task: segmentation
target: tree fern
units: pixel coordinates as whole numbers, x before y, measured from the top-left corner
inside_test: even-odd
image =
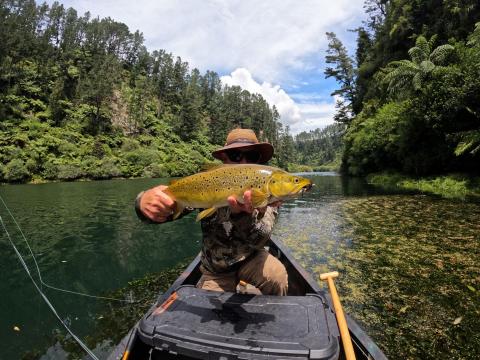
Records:
[[[430,53],[434,47],[436,41],[438,36],[436,35],[438,34],[436,34],[432,35],[432,36],[428,42],[429,50]]]
[[[444,45],[438,46],[438,47],[434,49],[430,55],[430,61],[431,61],[436,65],[443,65],[450,54],[453,52],[454,48],[452,45],[446,44]]]
[[[420,35],[417,39],[416,42],[416,46],[414,46],[418,48],[425,54],[425,58],[427,58],[430,53],[430,45],[428,41],[427,41],[425,37]]]
[[[480,151],[480,130],[473,130],[468,132],[461,134],[462,141],[458,144],[455,150],[455,155],[459,156],[468,153],[474,155]]]
[[[385,69],[386,74],[383,78],[382,82],[388,85],[388,91],[391,95],[399,97],[406,94],[412,89],[415,91],[421,91],[424,81],[433,73],[437,67],[441,67],[446,61],[450,53],[454,50],[453,46],[447,44],[439,46],[432,51],[436,38],[436,34],[428,40],[420,34],[416,41],[416,45],[409,50],[408,53],[412,60],[406,60],[394,61],[388,64]]]
[[[426,60],[428,55],[420,48],[416,46],[415,46],[408,51],[409,56],[411,57],[413,62],[418,64],[419,63],[424,60]]]

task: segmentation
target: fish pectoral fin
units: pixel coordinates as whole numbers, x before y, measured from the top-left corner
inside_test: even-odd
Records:
[[[262,190],[252,189],[252,204],[254,208],[260,208],[264,207],[268,205],[268,198],[267,194],[261,191]]]
[[[206,209],[202,211],[197,215],[196,220],[197,221],[199,221],[214,214],[217,210],[217,208],[213,207]]]
[[[182,206],[180,206],[177,202],[175,210],[173,214],[173,220],[176,220],[183,212],[185,208]]]

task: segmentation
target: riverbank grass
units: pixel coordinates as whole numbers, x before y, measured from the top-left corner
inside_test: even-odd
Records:
[[[468,197],[472,197],[480,199],[480,177],[473,177],[462,174],[454,174],[423,178],[413,178],[397,173],[375,173],[367,176],[368,183],[385,188],[390,188],[395,187],[407,190],[416,190],[426,193],[438,195],[445,198],[454,199],[464,199]]]

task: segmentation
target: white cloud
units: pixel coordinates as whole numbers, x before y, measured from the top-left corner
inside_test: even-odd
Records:
[[[247,69],[239,68],[232,72],[230,76],[222,76],[221,79],[222,83],[226,85],[237,85],[252,93],[257,93],[263,96],[268,103],[272,106],[275,105],[281,117],[282,121],[286,124],[293,124],[302,120],[299,108],[287,93],[277,85],[273,85],[267,82],[260,84],[254,80],[251,74]]]
[[[292,134],[296,134],[303,131],[307,131],[313,130],[317,128],[322,128],[333,123],[333,116],[335,112],[335,103],[332,97],[331,100],[318,103],[313,103],[299,104],[300,111],[302,115],[304,120],[302,122],[291,125]]]
[[[271,106],[275,105],[280,115],[283,124],[289,125],[293,134],[303,131],[307,131],[333,123],[333,116],[335,105],[333,98],[326,98],[313,94],[297,94],[296,96],[300,98],[310,100],[306,103],[296,103],[280,86],[271,84],[267,82],[259,83],[255,80],[247,69],[243,68],[239,68],[232,72],[231,75],[221,77],[222,84],[232,86],[238,86],[252,93],[257,93],[263,96]],[[313,101],[320,99],[324,101]]]

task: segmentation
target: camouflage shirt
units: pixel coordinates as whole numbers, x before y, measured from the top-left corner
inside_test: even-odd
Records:
[[[256,251],[264,247],[269,240],[278,212],[277,208],[268,206],[264,212],[260,212],[256,208],[252,214],[242,213],[236,214],[232,214],[229,207],[225,207],[219,208],[215,214],[202,220],[203,243],[201,261],[202,265],[202,269],[214,273],[224,272],[232,270],[232,266],[245,259]]]

